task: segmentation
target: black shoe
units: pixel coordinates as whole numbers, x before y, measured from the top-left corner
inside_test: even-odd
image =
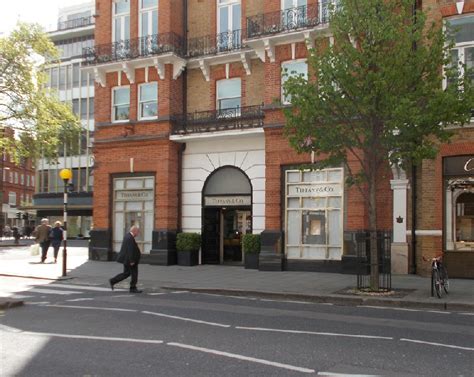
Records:
[[[111,290],[114,291],[114,282],[113,284],[112,279],[109,279],[109,282]]]
[[[130,288],[130,293],[140,293],[144,292],[142,290],[138,290],[137,288]]]

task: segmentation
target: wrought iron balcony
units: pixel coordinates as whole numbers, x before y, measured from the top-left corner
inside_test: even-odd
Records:
[[[83,49],[83,65],[94,65],[146,57],[168,53],[175,53],[181,56],[185,56],[185,49],[183,37],[171,32],[151,35],[134,39],[124,40],[109,44],[97,45],[93,47]]]
[[[91,25],[95,23],[95,20],[93,16],[88,16],[90,17],[82,17],[69,20],[61,22],[58,22],[57,29],[57,31],[59,31],[76,28],[83,27]]]
[[[218,53],[239,50],[243,47],[242,40],[242,30],[233,30],[216,34],[188,39],[187,53],[188,57],[194,57],[208,55],[213,55]]]
[[[281,11],[255,15],[247,18],[247,38],[256,38],[281,33],[294,31],[307,28],[311,28],[328,22],[329,16],[329,7],[327,2],[319,4],[314,4],[286,9]]]
[[[253,106],[237,107],[218,110],[203,111],[179,115],[175,117],[172,134],[177,135],[183,135],[195,133],[199,133],[245,129],[263,127],[263,120],[264,116],[263,105],[255,105]]]

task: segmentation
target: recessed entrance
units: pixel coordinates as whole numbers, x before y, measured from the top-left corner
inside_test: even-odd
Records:
[[[209,264],[241,264],[243,260],[241,241],[242,235],[252,231],[252,201],[251,197],[252,189],[249,178],[238,168],[228,166],[216,170],[207,180],[203,190],[202,263]]]

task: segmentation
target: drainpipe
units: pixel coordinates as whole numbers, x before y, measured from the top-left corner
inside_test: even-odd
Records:
[[[411,238],[412,260],[412,274],[417,274],[416,259],[416,232],[417,222],[416,207],[417,193],[416,195],[417,189],[417,179],[416,166],[412,164],[412,180],[411,184],[412,192],[412,207],[411,212],[412,210],[411,233]]]

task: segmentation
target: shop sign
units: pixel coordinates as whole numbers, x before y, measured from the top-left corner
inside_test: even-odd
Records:
[[[153,191],[151,190],[130,190],[126,191],[117,191],[116,194],[116,200],[121,201],[141,201],[152,200],[153,198]]]
[[[337,184],[329,183],[327,184],[323,183],[317,184],[308,184],[288,185],[288,196],[305,197],[315,197],[338,196],[342,196],[342,188],[341,184]]]
[[[251,196],[217,196],[211,197],[207,196],[204,201],[206,206],[251,206]]]
[[[469,155],[467,156],[462,156],[448,157],[444,159],[444,175],[453,176],[474,176],[474,155]]]

